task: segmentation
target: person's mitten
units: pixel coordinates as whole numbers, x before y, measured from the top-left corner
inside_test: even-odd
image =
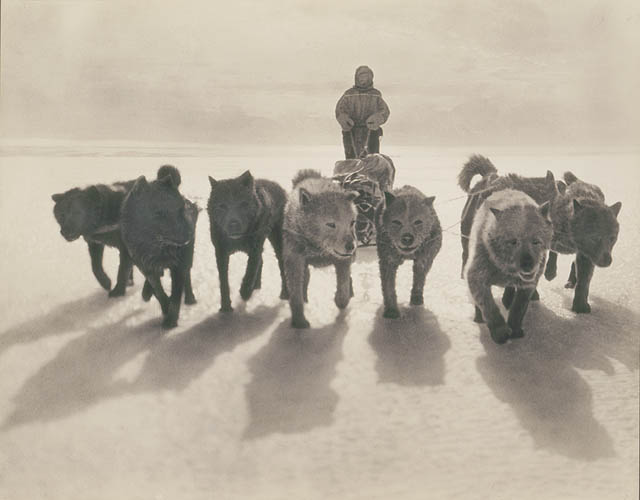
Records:
[[[377,130],[384,121],[384,119],[382,113],[375,113],[373,114],[367,118],[366,123],[368,129],[373,130]]]
[[[345,113],[342,113],[337,116],[337,119],[339,123],[344,131],[350,131],[354,125],[354,121]]]

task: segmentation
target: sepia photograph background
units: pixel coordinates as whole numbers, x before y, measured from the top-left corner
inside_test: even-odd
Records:
[[[640,4],[631,0],[512,1],[265,1],[3,0],[0,9],[0,365],[0,499],[98,499],[637,499],[638,491],[640,312],[638,263],[640,196]],[[334,268],[313,268],[306,311],[311,329],[292,330],[288,303],[279,299],[279,272],[272,248],[265,245],[263,285],[245,304],[238,294],[247,256],[234,253],[229,270],[234,313],[221,314],[218,275],[206,211],[210,176],[224,180],[250,170],[255,177],[276,180],[287,192],[298,169],[315,168],[328,177],[344,154],[334,107],[360,65],[368,65],[391,112],[379,149],[395,161],[395,188],[410,184],[432,197],[444,231],[443,245],[426,280],[424,306],[410,307],[411,263],[401,266],[396,283],[402,318],[384,320],[376,248],[359,248],[352,272],[355,295],[343,313],[334,306]],[[461,279],[460,218],[466,195],[457,185],[457,174],[472,153],[487,156],[500,172],[540,177],[550,170],[558,180],[568,171],[603,190],[608,206],[621,200],[620,233],[610,268],[596,268],[590,292],[591,315],[571,312],[572,291],[564,287],[573,256],[560,254],[556,280],[539,282],[540,302],[531,304],[524,322],[525,338],[494,345],[485,325],[476,324],[466,282]],[[162,330],[160,306],[140,299],[143,276],[135,269],[134,284],[122,298],[109,298],[93,276],[85,241],[65,242],[53,214],[52,194],[79,187],[155,176],[159,165],[174,164],[182,174],[181,192],[200,206],[192,279],[198,304],[182,307],[177,329]],[[105,268],[115,282],[117,250],[106,249]]]

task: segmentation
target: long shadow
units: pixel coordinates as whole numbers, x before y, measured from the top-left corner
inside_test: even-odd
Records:
[[[421,307],[411,307],[402,311],[402,317],[398,319],[387,319],[382,317],[383,306],[377,311],[375,327],[369,338],[369,342],[377,356],[376,367],[379,383],[393,383],[405,386],[444,385],[445,373],[445,367],[444,356],[451,346],[451,342],[441,329],[435,316],[429,311]]]
[[[69,416],[89,407],[104,399],[113,395],[117,387],[112,380],[117,369],[147,349],[164,333],[158,319],[151,320],[134,327],[125,325],[131,314],[114,323],[89,330],[87,334],[73,340],[64,346],[53,360],[46,364],[27,380],[13,400],[16,408],[5,420],[0,428],[4,430],[33,421],[48,421]]]
[[[275,432],[288,433],[302,433],[320,426],[329,426],[333,421],[333,415],[339,399],[337,394],[330,385],[336,373],[336,366],[342,358],[342,346],[348,327],[342,311],[338,316],[335,323],[322,328],[300,331],[291,328],[289,319],[282,322],[274,332],[268,344],[250,360],[249,365],[253,377],[246,390],[250,421],[244,433],[244,439],[255,439]]]
[[[271,307],[261,306],[250,314],[226,314],[220,313],[205,320],[179,335],[161,339],[152,346],[139,374],[133,382],[122,384],[119,389],[122,393],[143,392],[161,390],[183,390],[209,368],[220,354],[233,351],[235,347],[256,337],[265,331],[276,318],[281,305]]]
[[[115,305],[118,299],[110,299],[105,291],[99,290],[86,297],[60,305],[44,315],[26,321],[0,333],[0,354],[14,345],[30,343],[45,337],[64,334],[77,329],[84,329],[90,321],[103,315],[109,306]]]
[[[525,338],[500,346],[492,341],[485,326],[481,327],[481,340],[487,355],[477,360],[478,371],[497,397],[512,406],[523,427],[529,432],[537,446],[571,458],[588,461],[615,455],[612,440],[607,431],[594,417],[591,390],[576,368],[601,370],[613,374],[614,368],[609,357],[617,359],[631,370],[638,370],[637,315],[614,304],[593,300],[602,308],[597,322],[585,315],[575,318],[561,318],[542,304],[531,306],[524,321]],[[618,320],[625,317],[626,330],[620,331]],[[607,318],[614,321],[608,324]]]

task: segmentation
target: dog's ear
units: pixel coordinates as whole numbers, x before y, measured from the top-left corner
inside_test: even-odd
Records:
[[[549,201],[545,201],[539,208],[539,211],[543,218],[549,222],[551,222],[550,215],[550,210],[551,206]]]
[[[299,199],[300,203],[303,208],[308,205],[311,200],[311,195],[307,190],[303,188],[299,188]]]
[[[616,218],[617,218],[618,215],[621,209],[622,203],[620,202],[616,202],[616,203],[612,205],[609,207],[613,212]]]
[[[435,200],[435,196],[425,197],[424,204],[427,206],[433,206],[434,200]]]
[[[567,186],[563,181],[559,180],[557,181],[556,182],[556,188],[558,192],[560,195],[564,195],[566,192]]]
[[[387,208],[388,207],[392,204],[396,197],[390,192],[386,191],[384,191],[385,204]]]
[[[64,194],[60,193],[56,193],[51,196],[52,200],[56,203],[60,202],[64,197]]]
[[[142,192],[148,188],[148,184],[146,179],[144,175],[143,175],[139,177],[138,177],[135,182],[131,190],[132,193],[138,193]]]
[[[583,206],[575,199],[573,199],[573,206],[574,214],[576,214],[580,212],[583,208]]]
[[[546,176],[545,180],[550,194],[552,198],[555,198],[558,194],[559,193],[558,189],[553,173],[549,170],[547,170]]]
[[[254,178],[249,170],[247,170],[240,176],[239,176],[238,180],[240,181],[241,185],[249,189],[250,190],[252,190],[254,185]]]
[[[348,201],[352,201],[356,199],[361,194],[357,191],[353,191],[353,190],[347,192],[347,199]]]
[[[490,206],[490,210],[494,215],[496,219],[500,219],[498,218],[502,215],[502,211],[498,209],[491,207]]]
[[[564,180],[567,185],[570,185],[575,182],[579,180],[578,179],[572,172],[568,171],[564,173]]]
[[[209,182],[212,189],[216,186],[217,182],[213,177],[209,176],[208,175]]]

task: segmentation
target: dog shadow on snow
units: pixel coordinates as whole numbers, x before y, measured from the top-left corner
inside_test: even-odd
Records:
[[[541,303],[530,305],[524,324],[525,337],[504,345],[496,345],[491,339],[486,326],[482,325],[480,338],[487,355],[476,360],[478,371],[497,398],[511,406],[523,427],[531,436],[537,446],[574,459],[589,461],[616,455],[612,440],[604,426],[597,421],[593,412],[593,398],[591,389],[578,370],[597,370],[609,375],[615,374],[614,359],[623,366],[622,370],[637,371],[639,366],[639,348],[636,335],[640,327],[640,315],[607,301],[595,297],[591,299],[592,314],[562,318]]]
[[[95,328],[89,328],[87,333],[67,343],[52,360],[47,363],[25,382],[13,400],[14,409],[0,426],[1,431],[36,421],[48,421],[67,417],[107,399],[133,393],[167,390],[181,391],[210,367],[220,354],[232,351],[236,346],[261,334],[272,324],[280,308],[262,306],[248,315],[216,314],[182,332],[169,333],[161,328],[161,317],[155,318],[134,326],[128,324],[137,313],[128,314],[114,323]],[[131,381],[118,376],[118,370],[139,355],[145,356],[135,377]]]
[[[86,328],[86,324],[104,315],[106,310],[117,303],[118,299],[110,299],[105,291],[99,290],[85,297],[57,306],[49,312],[42,315],[23,322],[0,333],[0,354],[12,346],[34,342],[46,337],[66,334],[75,330]],[[133,293],[129,288],[127,293]]]
[[[272,433],[302,433],[320,426],[330,426],[339,400],[338,394],[331,388],[331,383],[336,374],[336,366],[343,357],[342,346],[348,327],[344,311],[340,311],[334,323],[323,327],[304,330],[295,330],[290,327],[290,319],[283,321],[274,331],[269,341],[248,363],[253,377],[245,389],[249,414],[249,423],[244,433],[244,439],[256,439]]]
[[[383,306],[377,312],[375,326],[369,338],[369,343],[377,355],[376,367],[379,383],[393,383],[405,386],[443,385],[445,377],[445,367],[444,356],[451,346],[450,340],[442,331],[434,314],[422,307],[409,307],[403,309],[401,319],[387,319],[382,317]]]

